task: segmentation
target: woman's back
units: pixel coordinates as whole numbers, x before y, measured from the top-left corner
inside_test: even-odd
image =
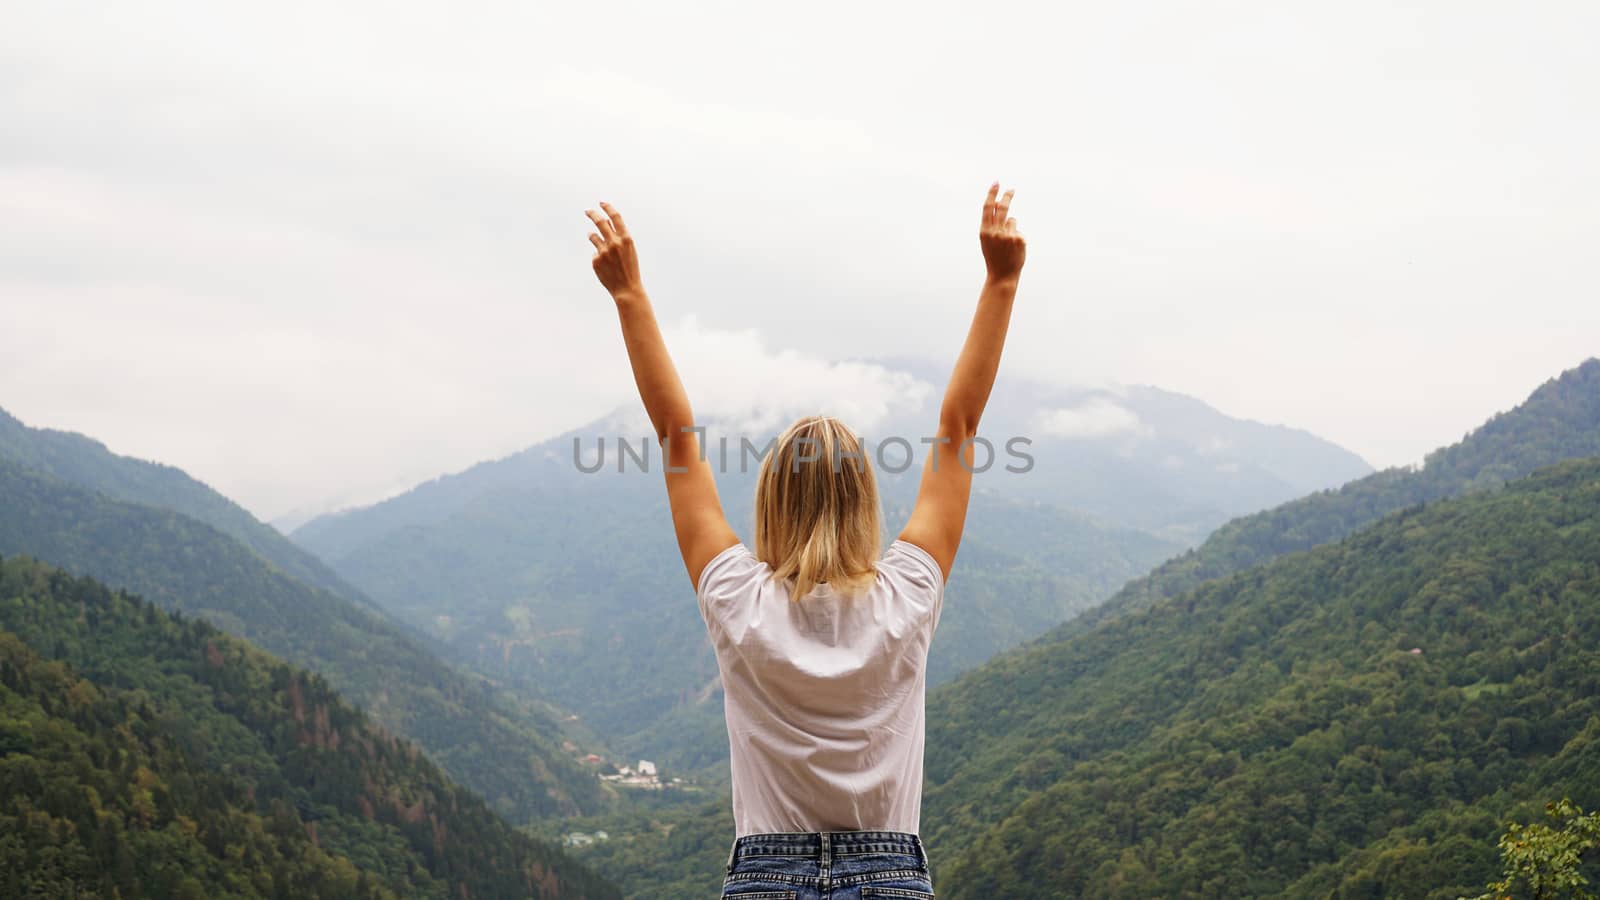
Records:
[[[772,569],[739,543],[720,553],[702,571],[697,594],[723,678],[733,786],[733,809],[737,836],[766,833],[863,830],[918,833],[923,773],[925,670],[929,647],[942,607],[943,581],[938,564],[918,546],[898,540],[884,553],[874,582],[862,592],[847,597],[824,585],[798,601],[791,599],[785,582],[771,577]]]

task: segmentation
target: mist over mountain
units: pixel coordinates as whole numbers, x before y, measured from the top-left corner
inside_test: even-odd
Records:
[[[1069,387],[1001,373],[984,416],[983,434],[995,444],[995,477],[978,480],[978,486],[1006,496],[1082,511],[1110,524],[1162,533],[1169,541],[1194,542],[1222,521],[1369,474],[1373,468],[1355,454],[1303,430],[1233,418],[1192,397],[1147,386]],[[520,486],[548,475],[543,469],[479,465],[432,480],[380,503],[316,516],[292,529],[294,540],[336,558],[392,528],[433,523],[479,492]],[[920,360],[897,359],[863,364],[883,373],[871,381],[889,383],[859,417],[843,416],[874,445],[897,438],[920,451],[933,430],[947,366]],[[609,445],[606,470],[616,467],[619,439],[640,455],[653,453],[650,424],[632,404],[505,459],[505,463],[538,455],[574,467],[573,440],[580,441],[583,463],[592,464],[600,437]],[[793,417],[823,410],[798,397],[772,407],[742,408],[721,397],[698,407],[712,442],[726,437],[728,468],[739,468],[741,440],[758,448]],[[1025,477],[999,477],[1006,463],[1021,462],[1007,452],[1006,440],[1024,438],[1018,449],[1037,458]],[[900,465],[904,451],[899,444],[883,449],[883,458]],[[880,479],[890,484],[904,480],[880,466]],[[906,471],[913,485],[920,469]],[[753,467],[755,456],[746,452],[743,459]]]
[[[1181,543],[1195,543],[1223,521],[1370,474],[1372,467],[1354,453],[1304,430],[1234,418],[1195,398],[1155,387],[1134,385],[1064,386],[1003,374],[997,380],[981,428],[1000,447],[1013,436],[1026,437],[1037,464],[1024,478],[991,480],[985,483],[1004,494],[1083,511],[1105,522],[1147,531]],[[938,394],[933,391],[920,407],[894,411],[887,432],[923,435],[937,416]],[[949,373],[936,364],[902,360],[894,364],[939,386]]]

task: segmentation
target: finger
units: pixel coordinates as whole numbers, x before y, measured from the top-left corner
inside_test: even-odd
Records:
[[[584,212],[595,225],[599,231],[602,238],[609,240],[616,235],[609,220],[604,216],[591,209]]]
[[[1014,190],[1007,190],[997,205],[996,212],[995,222],[1002,225],[1005,223],[1009,214],[1009,208],[1014,194]]]
[[[1017,221],[1014,217],[1006,219],[1005,229],[1007,233],[1013,234],[1017,234]]]
[[[605,245],[605,241],[597,234],[591,232],[587,235],[591,242],[597,249],[597,251],[603,249]]]
[[[996,199],[999,189],[999,183],[994,181],[989,190],[984,205],[981,227],[988,228],[994,223],[996,210]]]
[[[599,204],[608,216],[617,234],[621,236],[627,236],[628,232],[621,215],[615,208],[608,203],[603,201]]]

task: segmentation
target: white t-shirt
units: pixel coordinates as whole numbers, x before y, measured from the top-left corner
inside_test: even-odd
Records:
[[[787,585],[771,578],[771,568],[738,543],[713,558],[701,573],[697,597],[722,673],[730,747],[735,834],[860,830],[883,830],[918,833],[924,764],[926,660],[942,607],[944,583],[938,565],[924,549],[900,540],[890,545],[878,565],[876,582],[864,593],[843,597],[824,584],[799,601],[791,601]]]

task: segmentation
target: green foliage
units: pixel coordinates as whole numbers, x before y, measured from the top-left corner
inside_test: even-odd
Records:
[[[1546,805],[1546,813],[1559,827],[1536,823],[1525,825],[1510,823],[1499,842],[1504,867],[1502,879],[1487,885],[1487,891],[1476,900],[1507,900],[1520,896],[1543,900],[1566,897],[1575,900],[1592,900],[1596,896],[1585,888],[1591,880],[1583,874],[1583,856],[1600,849],[1600,814],[1586,814],[1568,799]]]
[[[659,797],[642,794],[631,794],[620,808],[606,815],[540,824],[534,834],[552,843],[565,833],[606,831],[607,840],[567,849],[570,854],[622,886],[627,896],[657,900],[702,900],[719,894],[734,831],[730,797],[726,791],[718,791],[711,800],[705,796]]]
[[[1216,580],[1150,608],[1118,617],[1087,634],[998,659],[937,693],[930,702],[929,775],[922,822],[943,897],[1188,896],[1454,898],[1489,880],[1495,819],[1534,797],[1600,787],[1600,460],[1565,463],[1507,487],[1399,512],[1343,541]]]
[[[169,616],[146,602],[27,559],[0,560],[0,871],[0,896],[408,897],[615,897],[614,889],[559,852],[514,831],[477,797],[449,781],[415,746],[389,735],[339,698],[323,677],[293,668],[200,620]]]
[[[499,812],[520,822],[540,816],[594,811],[605,804],[596,780],[555,743],[561,730],[553,717],[526,704],[512,705],[480,679],[460,674],[377,612],[297,580],[211,526],[172,511],[122,502],[0,459],[0,554],[25,554],[145,596],[163,606],[206,619],[296,663],[315,670],[393,731],[417,741],[456,778],[490,798]]]

